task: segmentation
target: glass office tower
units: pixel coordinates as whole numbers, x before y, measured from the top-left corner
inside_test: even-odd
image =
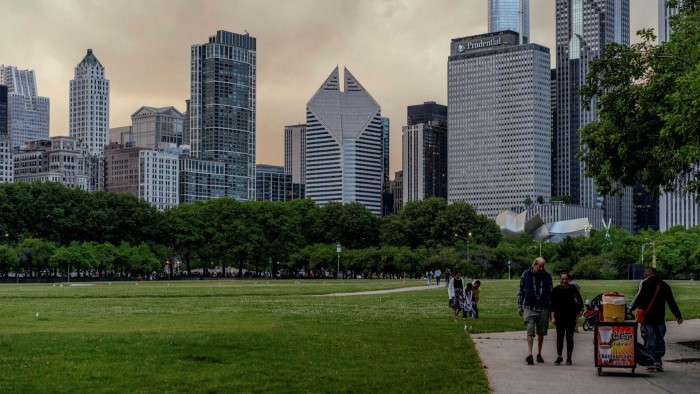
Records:
[[[488,7],[489,32],[494,32],[508,30],[518,32],[522,37],[521,44],[529,42],[530,33],[529,30],[529,0],[489,0]]]
[[[226,184],[225,195],[242,200],[255,200],[255,180],[256,114],[256,39],[247,34],[243,35],[224,31],[217,31],[216,35],[209,37],[209,43],[191,46],[191,69],[190,134],[191,156],[200,159],[225,162]]]

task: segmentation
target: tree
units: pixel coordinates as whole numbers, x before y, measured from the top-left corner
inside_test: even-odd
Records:
[[[586,174],[594,179],[600,193],[611,194],[640,182],[652,195],[657,196],[663,191],[685,190],[691,192],[700,192],[700,174],[697,170],[700,156],[700,104],[700,45],[700,0],[684,0],[678,15],[671,18],[672,34],[668,42],[655,46],[653,29],[643,29],[637,33],[642,42],[630,46],[611,44],[605,47],[602,58],[591,62],[587,82],[580,90],[585,103],[596,103],[599,119],[580,129],[582,149],[578,156],[586,165]]]

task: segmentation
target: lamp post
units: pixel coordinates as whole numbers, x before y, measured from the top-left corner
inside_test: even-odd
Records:
[[[471,262],[470,255],[470,239],[473,235],[473,234],[470,230],[468,233],[468,237],[464,237],[457,235],[459,234],[454,234],[455,237],[462,239],[467,241],[467,260]]]
[[[655,240],[651,240],[652,248],[652,267],[655,268],[656,268],[656,263],[655,246]]]
[[[508,268],[509,280],[512,280],[511,273],[511,262],[510,260],[506,263],[508,264]]]
[[[592,225],[589,223],[587,223],[583,225],[584,234],[586,237],[590,237],[590,230],[592,229]]]
[[[646,243],[641,246],[641,263],[643,267],[644,265],[644,250],[647,245],[649,245],[649,243]]]
[[[539,257],[542,257],[542,241],[540,240],[533,240],[533,242],[537,242],[539,245]]]
[[[340,275],[339,267],[341,250],[341,244],[338,240],[336,247],[337,257],[337,268],[336,275],[338,279]]]

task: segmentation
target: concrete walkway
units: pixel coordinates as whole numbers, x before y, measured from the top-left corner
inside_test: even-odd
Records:
[[[599,376],[594,360],[593,331],[581,331],[574,336],[575,344],[571,366],[553,364],[556,358],[556,331],[550,328],[544,343],[542,353],[545,363],[532,366],[526,365],[527,348],[525,331],[500,333],[472,334],[472,339],[479,353],[492,389],[494,393],[619,393],[691,393],[700,391],[700,351],[679,344],[679,342],[700,340],[700,319],[686,321],[680,326],[675,321],[667,322],[666,347],[666,355],[664,359],[664,372],[647,373],[644,367],[638,365],[633,376],[630,369],[616,368],[603,368],[603,375]]]
[[[371,295],[393,293],[412,291],[429,290],[429,289],[444,288],[446,284],[442,281],[438,287],[434,282],[431,286],[426,285],[424,286],[418,286],[399,288],[383,290],[379,290],[360,292],[337,293],[325,294],[318,296],[348,296],[367,295]]]

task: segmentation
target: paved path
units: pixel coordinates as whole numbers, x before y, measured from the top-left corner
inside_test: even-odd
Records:
[[[338,293],[324,294],[318,296],[346,296],[369,295],[392,293],[412,291],[434,289],[439,287],[444,288],[446,284],[442,283],[438,287],[434,284],[431,286],[426,285],[422,286],[406,287],[393,289],[358,292]]]
[[[584,332],[581,328],[576,336],[572,366],[554,365],[556,357],[556,332],[551,328],[545,338],[542,354],[546,363],[529,366],[524,362],[527,352],[525,331],[516,332],[472,334],[472,338],[478,351],[494,393],[613,393],[617,394],[626,393],[685,393],[700,392],[700,351],[677,344],[680,342],[700,340],[700,319],[685,321],[681,326],[672,321],[667,323],[668,330],[666,336],[667,351],[664,360],[665,371],[658,373],[647,373],[644,367],[638,366],[633,376],[630,369],[614,368],[603,368],[603,376],[598,376],[593,354],[593,331]]]

